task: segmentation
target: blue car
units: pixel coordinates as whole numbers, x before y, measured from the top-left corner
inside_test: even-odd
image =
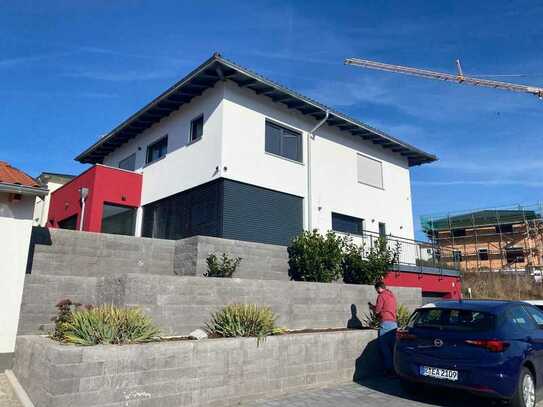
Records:
[[[482,300],[471,300],[467,301],[446,301],[430,304],[416,310],[411,317],[406,328],[397,330],[394,357],[394,365],[396,372],[405,384],[412,389],[421,383],[455,388],[510,401],[513,407],[535,407],[543,381],[543,312],[535,306],[521,302]]]

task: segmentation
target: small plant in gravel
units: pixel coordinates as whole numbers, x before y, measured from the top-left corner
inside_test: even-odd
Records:
[[[275,326],[277,317],[269,307],[249,304],[232,304],[225,307],[211,316],[211,320],[206,325],[206,330],[211,335],[223,337],[256,337],[259,343],[267,336],[284,332]]]
[[[243,258],[235,257],[231,258],[224,252],[219,259],[215,254],[211,254],[206,258],[207,266],[207,272],[203,274],[206,277],[217,277],[230,278],[236,270]]]
[[[156,339],[160,332],[158,328],[138,308],[124,308],[111,305],[100,305],[95,307],[89,306],[73,309],[66,316],[58,335],[52,337],[63,342],[81,345],[114,344],[124,344],[146,342]]]

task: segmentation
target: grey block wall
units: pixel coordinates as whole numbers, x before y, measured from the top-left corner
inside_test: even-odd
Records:
[[[19,334],[43,333],[51,325],[50,318],[55,315],[54,305],[61,299],[69,298],[73,301],[84,303],[112,303],[124,306],[138,306],[159,326],[165,335],[186,335],[195,329],[203,327],[213,313],[228,304],[237,303],[249,303],[269,306],[279,315],[278,324],[289,329],[359,327],[368,310],[367,301],[374,302],[376,295],[372,286],[325,283],[291,282],[268,280],[235,279],[135,274],[126,274],[115,276],[89,278],[57,276],[28,276],[22,301],[19,329]],[[421,305],[421,291],[417,288],[393,288],[399,303],[412,308]]]
[[[114,273],[124,273],[128,272],[162,274],[173,274],[173,264],[175,241],[155,239],[57,229],[34,228],[33,232],[29,263],[29,271],[33,274],[46,275],[91,276],[108,275]]]
[[[174,261],[174,272],[179,275],[202,276],[207,270],[206,258],[212,253],[221,256],[224,252],[231,257],[238,257],[242,259],[234,275],[237,278],[272,280],[289,280],[288,271],[288,255],[287,248],[282,246],[202,236],[193,237],[176,241]]]
[[[376,331],[349,331],[314,334],[302,334],[268,337],[259,347],[255,338],[235,338],[141,344],[140,345],[79,347],[58,344],[47,338],[32,336],[20,336],[17,341],[14,373],[36,406],[45,407],[91,406],[126,407],[234,406],[248,401],[282,395],[310,388],[321,387],[350,381],[374,374],[379,363],[375,341]]]

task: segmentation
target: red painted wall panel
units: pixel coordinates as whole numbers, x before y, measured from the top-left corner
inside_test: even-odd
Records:
[[[460,277],[447,276],[443,276],[431,274],[412,273],[404,272],[390,271],[384,281],[386,285],[402,287],[420,287],[423,292],[434,293],[440,293],[444,294],[444,299],[461,299],[461,282]]]
[[[86,201],[83,226],[83,230],[93,232],[100,232],[102,219],[103,207],[104,203],[108,203],[136,208],[140,206],[141,200],[142,175],[136,173],[102,165],[96,165],[87,170],[51,194],[51,199],[48,220],[48,227],[58,227],[58,222],[77,214],[77,226],[80,222],[81,206],[79,189],[85,187],[89,189],[89,194]]]

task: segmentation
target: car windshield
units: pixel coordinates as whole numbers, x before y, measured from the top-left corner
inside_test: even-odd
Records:
[[[426,309],[420,309],[415,312],[411,318],[408,325],[410,327],[454,330],[463,331],[486,331],[492,329],[495,323],[495,315],[489,313],[473,310],[466,310],[431,308]]]

